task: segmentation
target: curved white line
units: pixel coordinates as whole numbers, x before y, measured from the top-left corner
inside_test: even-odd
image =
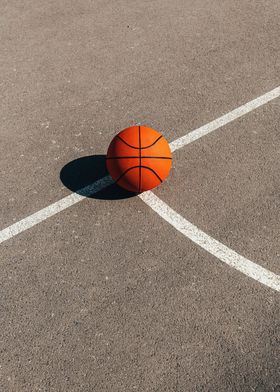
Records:
[[[223,262],[241,272],[251,278],[277,291],[280,291],[280,277],[274,273],[247,259],[218,241],[214,239],[191,223],[184,218],[170,207],[153,193],[149,191],[141,194],[139,197],[160,216],[177,230],[205,250]]]

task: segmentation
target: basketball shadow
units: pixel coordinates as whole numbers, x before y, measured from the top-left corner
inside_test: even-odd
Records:
[[[82,189],[87,186],[90,185],[108,175],[106,167],[105,155],[94,155],[92,156],[87,156],[79,158],[68,163],[61,169],[60,178],[64,185],[73,192],[83,195]],[[128,198],[136,196],[137,194],[125,190],[114,183],[98,192],[88,196],[90,198],[109,200],[116,200]]]

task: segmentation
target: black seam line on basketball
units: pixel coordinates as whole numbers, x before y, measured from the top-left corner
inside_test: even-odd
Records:
[[[120,159],[139,158],[139,156],[117,156],[115,157],[107,157],[105,158],[109,160]],[[173,159],[171,157],[155,156],[141,156],[141,159],[149,158],[150,159],[165,159],[169,160]]]
[[[138,166],[134,166],[129,168],[123,173],[122,174],[115,182],[116,183],[118,183],[120,179],[124,176],[131,170],[137,168],[139,168],[139,164]],[[154,170],[147,166],[143,166],[142,164],[141,168],[144,168],[149,170],[153,172],[160,181],[160,182],[164,182],[163,181],[159,176]]]
[[[139,125],[139,131],[138,129],[139,133],[139,166],[140,164],[139,171],[139,176],[138,187],[138,191],[140,194],[141,190],[141,129]]]
[[[162,135],[151,144],[147,146],[143,147],[141,147],[141,150],[149,148],[156,144],[163,136]],[[128,143],[118,135],[116,137],[118,138],[124,143],[131,148],[135,149],[139,149],[139,147],[137,147],[133,146]]]

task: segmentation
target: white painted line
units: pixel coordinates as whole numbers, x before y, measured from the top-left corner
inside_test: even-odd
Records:
[[[54,215],[60,212],[84,199],[86,195],[95,193],[112,183],[110,177],[105,177],[96,182],[62,199],[39,211],[0,231],[0,243],[1,243],[28,229]],[[201,127],[170,143],[171,150],[175,151],[180,148],[215,130],[241,116],[259,107],[280,96],[280,86],[248,103],[234,110],[214,121]]]
[[[212,132],[225,125],[246,114],[252,111],[276,98],[280,96],[280,86],[271,91],[241,106],[228,113],[209,123],[177,139],[170,143],[170,147],[172,152],[173,152],[194,141]]]
[[[166,221],[185,236],[205,250],[220,260],[251,278],[275,290],[280,291],[280,277],[274,273],[245,258],[226,246],[214,239],[191,223],[176,212],[150,191],[142,193],[139,197]]]
[[[108,176],[101,179],[90,185],[85,187],[78,191],[80,193],[73,193],[50,205],[6,228],[0,231],[0,243],[1,243],[30,228],[41,222],[54,215],[79,202],[85,198],[95,193],[112,184],[113,180]]]

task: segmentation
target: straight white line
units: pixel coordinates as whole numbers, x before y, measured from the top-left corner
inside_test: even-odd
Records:
[[[247,259],[208,235],[204,232],[188,221],[176,212],[154,194],[150,191],[141,194],[139,197],[160,216],[177,230],[196,244],[220,260],[251,278],[275,290],[280,291],[280,276],[279,276],[255,263]]]
[[[96,193],[110,184],[112,180],[108,177],[104,177],[91,185],[84,188],[72,194],[27,217],[0,231],[0,243],[1,243],[30,228],[39,223],[60,212],[84,199],[87,195]],[[247,113],[259,107],[280,96],[280,86],[271,91],[245,104],[214,121],[201,127],[170,143],[171,150],[174,151],[217,129],[222,126]]]
[[[4,229],[0,233],[0,243],[1,243],[32,227],[41,222],[54,215],[79,202],[85,198],[95,193],[112,184],[113,180],[108,176],[102,178],[94,183],[87,186],[78,191],[80,193],[73,193],[50,205],[27,217]]]
[[[241,106],[228,113],[209,123],[177,139],[170,143],[170,147],[172,152],[173,152],[194,141],[212,132],[225,125],[246,114],[252,111],[276,98],[280,96],[280,86],[271,91]]]

